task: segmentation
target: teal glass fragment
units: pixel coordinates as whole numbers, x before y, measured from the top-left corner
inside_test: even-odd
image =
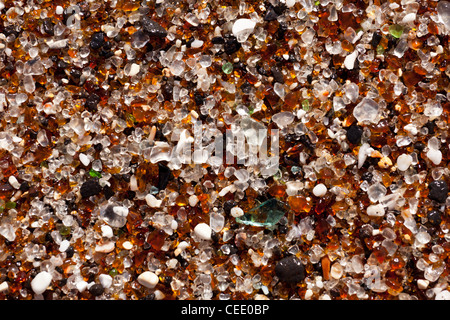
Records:
[[[260,227],[271,227],[278,223],[288,210],[287,205],[283,202],[276,199],[271,199],[266,201],[255,207],[240,217],[236,218],[236,222],[244,224],[249,225]]]

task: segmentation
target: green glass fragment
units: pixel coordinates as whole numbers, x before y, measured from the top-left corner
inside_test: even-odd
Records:
[[[378,45],[376,49],[376,51],[378,55],[382,55],[383,54],[385,50],[382,45]]]
[[[109,275],[112,277],[116,276],[118,273],[117,269],[116,268],[112,268],[109,272]]]
[[[61,227],[60,225],[59,231],[61,235],[65,236],[70,234],[71,230],[71,228],[63,225]]]
[[[222,66],[222,70],[225,74],[229,74],[232,73],[233,69],[233,64],[229,62],[227,62]]]
[[[92,169],[90,169],[89,174],[92,177],[100,178],[102,177],[101,173],[96,171]]]
[[[310,105],[308,100],[306,99],[302,101],[302,107],[304,111],[309,111],[310,109]]]
[[[389,32],[392,36],[396,38],[400,38],[403,33],[404,29],[401,25],[398,25],[397,24],[389,26]]]
[[[249,225],[260,227],[269,227],[273,226],[280,221],[287,211],[287,205],[283,202],[276,199],[271,199],[266,201],[244,214],[243,216],[236,218],[236,222],[244,224]]]
[[[6,202],[5,207],[8,209],[12,209],[16,208],[16,202]]]

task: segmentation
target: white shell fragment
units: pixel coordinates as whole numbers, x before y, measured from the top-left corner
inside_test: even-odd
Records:
[[[237,38],[238,42],[242,42],[246,41],[249,36],[254,30],[256,24],[253,20],[249,19],[242,18],[235,21],[233,25],[232,30],[233,35]]]

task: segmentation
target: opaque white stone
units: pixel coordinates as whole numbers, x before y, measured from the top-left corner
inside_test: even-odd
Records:
[[[133,248],[133,244],[129,241],[124,241],[122,245],[124,249],[129,250],[131,250]]]
[[[442,154],[440,150],[434,149],[431,148],[427,153],[426,156],[427,154],[428,159],[434,163],[435,165],[439,165],[441,163],[442,159]]]
[[[409,167],[411,164],[413,159],[411,155],[403,154],[397,158],[397,168],[401,171],[406,171]]]
[[[244,211],[240,208],[238,207],[234,207],[230,210],[230,214],[234,217],[236,217],[234,218],[240,217],[244,215]]]
[[[376,204],[378,205],[370,205],[367,209],[367,215],[372,216],[384,216],[385,212],[384,207],[380,204]]]
[[[418,281],[417,279],[417,284],[419,289],[423,290],[427,288],[429,284],[429,281],[428,280],[420,279]]]
[[[99,277],[100,284],[105,288],[109,288],[112,284],[113,279],[112,278],[110,275],[105,274],[101,274]]]
[[[52,275],[48,272],[47,271],[43,271],[36,275],[36,276],[31,282],[31,287],[33,291],[37,294],[41,294],[46,291],[47,287],[51,284],[52,279]]]
[[[1,283],[0,286],[0,292],[4,292],[8,290],[9,287],[7,282],[5,281]]]
[[[200,238],[204,240],[211,240],[211,237],[212,231],[209,225],[205,223],[199,223],[194,229],[195,234]]]
[[[189,204],[191,207],[195,207],[199,201],[198,197],[195,195],[191,195],[189,198]]]
[[[313,194],[318,197],[321,197],[325,195],[327,191],[327,187],[323,184],[321,183],[317,185],[313,188]]]
[[[347,69],[352,70],[354,67],[355,61],[357,57],[358,52],[355,50],[354,52],[346,56],[344,60],[344,65]]]
[[[64,252],[69,248],[70,244],[71,243],[67,240],[63,240],[60,244],[59,249],[60,252]]]
[[[235,37],[238,38],[242,37],[243,34],[248,35],[253,32],[254,29],[256,25],[256,23],[250,19],[248,19],[243,18],[235,21],[232,28],[232,32]]]
[[[85,291],[87,289],[88,283],[85,281],[84,280],[77,282],[76,285],[75,285],[78,291],[81,292]]]
[[[202,47],[204,42],[201,40],[196,40],[198,39],[194,40],[191,44],[191,48],[198,48]]]
[[[105,225],[101,227],[102,235],[104,237],[109,238],[113,237],[113,229],[109,226]]]
[[[133,63],[131,66],[129,73],[129,76],[134,76],[139,73],[140,69],[140,66],[137,64]]]
[[[16,178],[15,176],[10,176],[8,179],[9,184],[13,187],[13,188],[18,189],[20,188],[20,184]]]
[[[149,271],[146,271],[144,272],[138,276],[137,281],[142,285],[150,289],[155,287],[159,281],[159,280],[158,276],[154,273]]]
[[[113,251],[115,247],[115,243],[112,241],[108,241],[110,242],[106,242],[99,244],[96,245],[95,250],[96,252],[107,253],[111,252]]]
[[[79,155],[79,159],[81,163],[85,166],[88,166],[90,162],[89,158],[83,153],[80,153]]]
[[[154,208],[159,207],[161,206],[162,200],[159,200],[151,194],[147,194],[147,196],[145,198],[146,201],[149,206]]]
[[[448,290],[444,290],[442,291],[437,294],[436,295],[435,300],[450,300],[450,292]]]
[[[57,6],[55,12],[57,15],[62,15],[64,11],[63,7],[61,6]]]

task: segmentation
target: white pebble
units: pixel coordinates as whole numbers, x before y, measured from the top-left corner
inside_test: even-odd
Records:
[[[36,275],[36,276],[31,282],[31,287],[33,291],[37,294],[41,294],[46,291],[47,287],[51,284],[52,279],[52,275],[48,272],[47,271],[43,271]]]
[[[195,207],[199,201],[198,197],[195,195],[191,195],[188,200],[189,200],[189,204],[191,207]]]
[[[125,250],[131,250],[133,248],[133,244],[129,241],[124,241],[122,245]]]
[[[177,248],[181,249],[179,250],[184,250],[190,246],[189,243],[188,243],[185,241],[181,241],[177,246]]]
[[[144,272],[138,276],[137,281],[142,285],[146,287],[151,289],[155,287],[159,281],[159,280],[158,276],[154,273],[149,271],[146,271]]]
[[[344,61],[344,65],[347,69],[352,70],[354,67],[355,61],[357,57],[358,52],[356,49],[354,52],[346,56]]]
[[[211,240],[211,236],[212,232],[211,228],[208,224],[204,223],[199,223],[194,229],[195,234],[200,238],[204,240]]]
[[[367,215],[372,216],[384,216],[385,212],[384,207],[380,204],[376,204],[378,205],[370,205],[367,209]]]
[[[429,284],[429,281],[424,279],[419,279],[418,281],[417,279],[417,284],[419,289],[423,290],[427,288]]]
[[[323,184],[321,183],[317,185],[313,188],[313,194],[317,197],[322,197],[326,194],[327,190],[327,187]]]
[[[77,290],[80,292],[82,292],[86,290],[88,286],[88,283],[86,281],[82,280],[78,282],[77,282],[75,286],[76,286]]]
[[[60,244],[59,249],[60,252],[64,252],[69,248],[70,244],[71,243],[67,240],[62,240]]]
[[[162,200],[159,200],[151,194],[147,194],[147,197],[146,195],[145,199],[147,203],[150,207],[156,208],[161,206]]]
[[[161,291],[159,290],[155,290],[154,294],[155,296],[155,300],[163,300],[165,298],[165,294]]]
[[[397,158],[397,168],[401,171],[406,171],[409,167],[411,164],[413,159],[411,155],[403,154]]]
[[[406,23],[413,22],[416,18],[416,13],[411,13],[407,14],[403,17],[402,22],[403,23],[408,24]]]
[[[308,289],[305,294],[305,295],[304,299],[307,300],[311,299],[311,298],[313,295],[313,291],[310,289]]]
[[[240,217],[244,215],[244,211],[240,208],[236,206],[237,207],[233,207],[230,211],[230,214],[234,217],[236,217],[234,218]]]
[[[105,274],[101,274],[99,277],[100,284],[101,284],[103,288],[108,288],[112,285],[113,279],[110,275]]]
[[[0,286],[0,292],[4,292],[8,290],[9,287],[7,282],[5,281],[1,283]]]
[[[130,76],[134,76],[139,73],[140,69],[140,66],[138,64],[134,63],[133,63],[130,68],[129,75]]]
[[[9,184],[13,187],[13,188],[18,189],[20,188],[20,184],[16,178],[15,176],[10,176],[8,179]]]
[[[63,7],[61,6],[57,6],[55,12],[57,15],[62,15],[64,11]]]
[[[444,290],[442,291],[437,294],[436,293],[435,300],[450,300],[450,292],[448,290]]]
[[[130,182],[130,190],[134,191],[138,191],[138,186],[137,179],[135,175],[133,175],[132,177],[131,175]]]
[[[106,238],[110,238],[113,237],[114,233],[113,235],[113,230],[110,226],[106,225],[101,226],[102,236]]]
[[[96,252],[105,253],[109,253],[113,251],[115,247],[115,243],[112,241],[107,241],[109,242],[105,242],[96,245],[95,250]]]
[[[196,40],[198,39],[194,40],[191,44],[191,48],[199,48],[203,46],[204,42],[201,40]]]
[[[79,155],[79,159],[81,163],[85,166],[88,166],[90,162],[89,158],[84,153],[80,153]]]
[[[439,165],[442,159],[442,155],[441,151],[436,149],[430,148],[426,155],[427,155],[428,159],[434,163],[435,165]]]
[[[237,38],[239,42],[244,42],[253,31],[256,25],[256,23],[252,20],[243,18],[235,21],[233,25],[232,30],[233,35]]]

